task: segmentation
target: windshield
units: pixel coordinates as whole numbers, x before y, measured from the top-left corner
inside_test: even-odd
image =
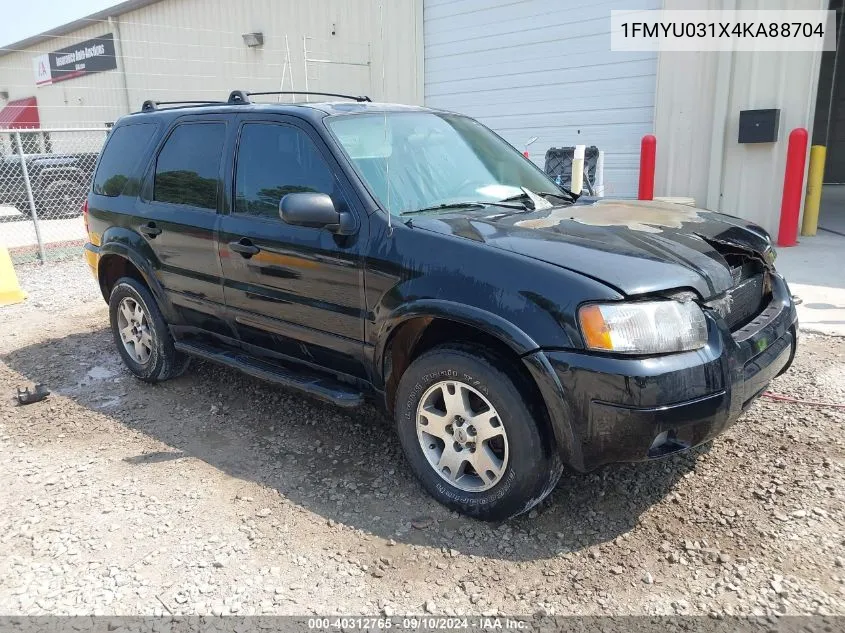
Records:
[[[535,192],[560,192],[559,188],[512,146],[476,121],[467,117],[431,112],[387,112],[383,113],[344,115],[326,118],[328,126],[352,162],[356,170],[385,209],[394,214],[465,202],[495,202],[521,195],[523,187]]]

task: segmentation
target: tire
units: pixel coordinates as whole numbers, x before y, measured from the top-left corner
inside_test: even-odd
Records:
[[[81,214],[86,192],[83,184],[77,180],[67,177],[59,178],[39,185],[36,200],[36,208],[40,220],[48,220],[69,217],[75,217]],[[28,206],[26,214],[31,216]]]
[[[111,328],[118,351],[128,369],[139,379],[152,383],[159,382],[182,375],[189,365],[190,357],[176,350],[172,336],[153,297],[145,286],[136,280],[128,277],[118,279],[112,290],[109,299],[109,308]],[[125,343],[122,331],[135,342]],[[135,327],[134,331],[127,330],[127,327]]]
[[[400,442],[413,470],[425,489],[442,504],[461,513],[486,521],[500,521],[527,512],[550,493],[562,474],[562,464],[552,441],[544,435],[545,421],[541,415],[532,415],[531,408],[514,380],[496,367],[506,365],[501,359],[486,354],[480,349],[464,345],[444,345],[428,351],[410,365],[401,378],[396,394],[395,415]],[[451,414],[461,409],[461,402],[468,403],[470,416],[459,414],[457,420]],[[441,464],[458,464],[454,478],[448,466],[439,469]],[[448,452],[444,435],[453,441],[452,452]],[[471,440],[493,434],[492,438],[479,442]],[[454,400],[453,390],[459,394],[459,400]],[[444,428],[443,423],[458,420]]]

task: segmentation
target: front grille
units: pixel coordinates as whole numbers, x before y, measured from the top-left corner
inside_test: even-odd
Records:
[[[724,295],[706,304],[724,318],[730,330],[734,331],[742,327],[763,310],[767,293],[766,272],[756,274],[740,280],[728,291]]]

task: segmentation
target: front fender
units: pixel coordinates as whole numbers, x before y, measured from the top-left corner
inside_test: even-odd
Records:
[[[527,333],[503,317],[482,309],[453,301],[434,299],[421,299],[400,305],[382,324],[376,348],[375,367],[384,367],[384,358],[388,344],[397,328],[410,319],[424,317],[446,319],[473,327],[502,341],[522,359],[522,363],[536,384],[546,409],[557,449],[566,463],[580,463],[579,447],[575,441],[565,395],[556,375],[539,346]]]
[[[131,230],[121,227],[111,227],[104,232],[101,238],[98,261],[98,280],[102,280],[100,267],[104,259],[108,256],[119,256],[129,261],[140,273],[156,301],[160,310],[168,323],[178,322],[178,315],[159,280],[156,270],[158,261],[153,250],[141,236]]]
[[[494,337],[508,345],[515,353],[521,356],[539,348],[538,344],[525,332],[504,318],[491,312],[469,305],[447,300],[428,298],[402,304],[394,310],[390,316],[382,321],[378,332],[375,353],[376,367],[382,367],[387,344],[396,328],[410,319],[422,317],[441,318],[461,323],[475,328]]]

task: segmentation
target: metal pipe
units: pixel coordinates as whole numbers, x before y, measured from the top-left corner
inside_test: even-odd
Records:
[[[640,168],[639,178],[638,200],[652,200],[654,196],[654,187],[656,156],[656,136],[649,134],[642,137],[641,145]]]
[[[122,40],[119,22],[112,16],[108,16],[108,22],[112,29],[114,34],[115,53],[117,69],[121,76],[123,89],[125,114],[131,113],[131,106],[128,86],[122,50]]]
[[[313,63],[334,64],[338,65],[357,66],[369,66],[369,63],[357,62],[336,61],[327,59],[309,58],[308,61]]]
[[[308,56],[307,43],[308,37],[303,35],[303,53],[304,75],[304,80],[305,90],[306,94],[309,90],[308,69]],[[310,101],[308,95],[306,95],[306,102]]]
[[[780,221],[777,242],[779,246],[786,247],[797,245],[797,235],[804,176],[804,171],[808,138],[808,131],[803,128],[796,128],[790,133],[788,142]]]
[[[801,233],[802,236],[816,236],[823,183],[826,152],[826,147],[819,145],[811,146],[808,174],[808,179]]]
[[[836,84],[836,79],[839,62],[839,53],[841,45],[843,28],[840,17],[840,23],[837,35],[836,49],[834,55],[834,62],[831,80],[831,88],[828,102],[826,128],[825,129],[825,146],[829,146],[832,120],[832,114]]]
[[[28,172],[28,168],[23,150],[19,132],[14,132],[16,146],[20,160],[28,201],[35,230],[39,251],[40,260],[42,264],[46,262],[46,256],[43,242],[40,230],[40,226],[35,204]]]
[[[713,106],[706,194],[703,206],[707,209],[714,211],[722,211],[722,191],[726,158],[725,151],[731,94],[731,90],[734,74],[734,55],[732,50],[717,53],[717,78],[713,95]],[[737,0],[723,0],[722,9],[726,12],[737,10]]]

